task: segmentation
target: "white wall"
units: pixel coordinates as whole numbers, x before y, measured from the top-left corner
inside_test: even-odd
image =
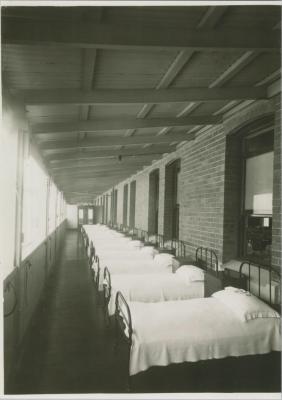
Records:
[[[78,213],[77,206],[75,205],[67,205],[67,228],[72,229],[76,229],[78,225]]]

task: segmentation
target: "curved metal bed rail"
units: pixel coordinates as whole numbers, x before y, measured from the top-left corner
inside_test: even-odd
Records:
[[[93,246],[93,242],[91,239],[89,249],[89,265],[90,269],[93,263],[94,258],[95,260],[95,253],[96,255],[94,244]]]
[[[279,283],[279,287],[281,292],[281,272],[277,270],[271,266],[266,266],[259,264],[254,263],[250,261],[243,261],[240,266],[239,270],[240,278],[247,276],[247,290],[251,293],[251,273],[252,269],[256,268],[258,272],[258,293],[254,294],[265,302],[266,302],[271,306],[280,309],[280,304],[275,303],[272,294],[272,283],[275,282]],[[262,284],[261,279],[261,270],[267,271],[268,280],[269,288],[269,299],[268,301],[263,298],[261,292],[261,288]],[[242,272],[246,268],[247,271]]]
[[[215,271],[217,275],[218,273],[218,259],[217,255],[213,249],[202,247],[198,247],[196,250],[196,260],[197,266],[198,266],[205,270],[211,269]]]
[[[103,298],[104,302],[103,303],[105,308],[107,308],[111,297],[111,276],[109,271],[107,267],[104,268],[104,272],[103,291]],[[107,312],[107,310],[104,311]]]
[[[100,271],[100,261],[98,255],[95,255],[93,260],[93,264],[94,264],[94,262],[97,267],[95,271],[95,268],[91,269],[93,270],[93,280],[95,284],[97,290],[99,290]]]
[[[8,281],[4,286],[4,294],[10,291],[11,288],[14,296],[14,303],[11,309],[7,312],[3,314],[4,318],[6,318],[12,315],[16,309],[18,304],[18,300],[16,290],[12,282],[10,281]]]
[[[122,338],[126,341],[129,346],[131,346],[132,342],[132,335],[133,331],[132,326],[132,321],[130,309],[124,297],[120,291],[118,291],[116,295],[115,304],[115,313],[116,335],[116,346],[118,346],[119,335],[118,334],[119,330],[122,334]]]

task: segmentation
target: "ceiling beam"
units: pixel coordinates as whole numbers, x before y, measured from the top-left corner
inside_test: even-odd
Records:
[[[90,167],[110,165],[118,165],[119,162],[116,156],[111,158],[102,159],[84,160],[69,161],[67,160],[54,160],[49,163],[49,167],[53,170],[60,169],[69,168]],[[123,159],[123,164],[130,165],[140,163],[138,164],[147,163],[151,163],[155,156],[153,155],[149,155],[145,156],[140,156],[142,157],[136,156],[130,157]]]
[[[37,134],[66,133],[112,131],[121,130],[129,128],[146,129],[151,128],[174,127],[184,127],[196,125],[218,125],[222,122],[219,117],[207,115],[202,115],[200,116],[193,116],[178,118],[171,118],[129,119],[99,119],[66,123],[45,123],[35,124],[31,126],[33,134]],[[149,139],[154,140],[152,135],[144,135],[144,142]],[[97,143],[105,141],[103,136],[102,138],[97,137],[94,138]],[[106,140],[115,142],[115,136],[109,136]],[[132,142],[131,138],[128,142]],[[122,139],[120,136],[118,139]]]
[[[103,179],[107,178],[111,178],[123,176],[127,176],[133,174],[134,171],[129,171],[123,170],[121,171],[114,171],[116,172],[110,171],[103,171],[91,172],[93,171],[85,172],[79,172],[71,174],[62,174],[54,176],[54,180],[58,182],[64,181],[68,181],[71,182],[74,180],[79,179],[86,179],[91,178],[89,179],[103,178]]]
[[[75,159],[73,160],[81,159],[85,159],[102,158],[116,156],[116,157],[121,156],[134,156],[139,155],[137,156],[152,154],[160,154],[169,153],[174,151],[174,146],[161,146],[153,146],[147,149],[132,149],[122,150],[124,149],[118,150],[105,150],[101,151],[101,150],[85,152],[77,152],[66,154],[55,154],[46,158],[50,161],[53,160],[66,160]]]
[[[107,89],[95,90],[84,92],[80,90],[65,89],[59,90],[15,90],[11,91],[17,98],[27,105],[71,104],[77,105],[88,104],[138,104],[151,103],[155,104],[162,103],[177,103],[193,101],[243,100],[258,99],[265,99],[267,95],[266,90],[262,87],[244,87],[222,88],[176,88],[156,90],[154,89]]]
[[[209,29],[188,29],[170,28],[168,27],[156,29],[156,27],[146,27],[135,25],[127,25],[95,24],[87,21],[80,23],[72,20],[69,24],[58,21],[54,21],[50,27],[50,21],[40,21],[20,20],[15,18],[3,19],[2,26],[2,39],[4,43],[11,44],[48,45],[57,46],[65,45],[83,48],[126,49],[151,49],[155,50],[174,49],[191,49],[196,51],[233,50],[251,50],[280,51],[280,34],[277,30],[267,31],[260,29],[215,30]]]
[[[130,173],[135,170],[139,169],[144,167],[141,165],[137,165],[129,167],[126,165],[123,166],[121,161],[119,168],[118,166],[105,167],[95,168],[88,168],[66,169],[52,172],[52,175],[54,178],[64,176],[74,176],[86,174],[92,174],[94,175],[100,173],[112,173],[110,172],[116,173],[125,172]]]
[[[192,140],[196,137],[192,134],[180,134],[176,133],[163,136],[141,135],[136,136],[132,137],[102,137],[90,139],[83,140],[78,143],[77,141],[50,141],[44,142],[40,145],[40,149],[45,151],[63,149],[82,148],[97,147],[101,146],[105,147],[133,145],[144,144],[156,144],[177,142],[188,141]]]
[[[73,171],[87,171],[91,170],[96,171],[108,169],[112,169],[115,170],[121,168],[125,168],[129,169],[133,167],[137,167],[138,168],[143,166],[144,165],[144,161],[140,162],[128,163],[126,158],[120,162],[117,159],[115,163],[111,163],[99,165],[85,165],[77,166],[76,163],[71,163],[75,165],[69,166],[51,167],[50,169],[53,174],[59,173],[62,171],[69,171],[70,173]]]

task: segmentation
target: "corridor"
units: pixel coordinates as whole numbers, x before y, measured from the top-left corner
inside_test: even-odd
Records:
[[[116,366],[117,360],[113,352],[113,339],[109,330],[105,325],[102,310],[98,303],[97,294],[91,279],[91,274],[87,264],[86,254],[81,239],[76,231],[68,231],[62,249],[60,260],[58,260],[50,277],[28,338],[26,344],[24,353],[19,365],[15,382],[11,382],[8,389],[8,394],[25,393],[91,393],[120,392],[124,391],[124,380],[121,375],[122,370]]]

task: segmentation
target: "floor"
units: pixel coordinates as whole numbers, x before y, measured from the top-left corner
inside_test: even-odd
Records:
[[[60,259],[55,267],[45,292],[44,299],[38,310],[24,355],[17,376],[13,385],[12,393],[18,394],[53,393],[118,393],[126,390],[126,362],[122,363],[119,357],[114,354],[114,343],[112,331],[108,329],[105,323],[101,306],[98,303],[97,293],[94,287],[81,239],[75,231],[68,231]]]
[[[128,388],[127,371],[127,353],[121,348],[117,354],[114,350],[114,330],[107,326],[99,297],[95,288],[80,235],[74,231],[68,231],[62,249],[60,260],[55,266],[32,326],[29,338],[16,377],[7,394],[41,394],[116,393],[126,393]],[[247,357],[242,365],[244,378],[241,384],[232,378],[230,385],[230,370],[234,374],[233,364],[211,360],[201,369],[201,363],[190,363],[188,371],[186,366],[182,369],[173,364],[165,368],[165,376],[159,368],[152,367],[150,374],[144,373],[138,374],[138,379],[131,379],[131,388],[133,392],[197,392],[280,391],[280,356],[276,359],[276,367],[272,359],[264,358],[262,371],[269,371],[269,376],[273,375],[273,379],[266,379],[265,375],[258,375],[255,371],[253,360],[249,363]],[[254,363],[260,362],[259,357]],[[252,377],[253,385],[249,384]]]

